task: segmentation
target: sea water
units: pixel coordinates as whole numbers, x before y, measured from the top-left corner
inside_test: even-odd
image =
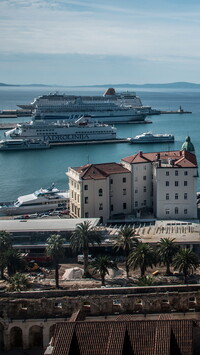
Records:
[[[186,111],[192,111],[192,114],[167,114],[148,116],[146,120],[151,120],[152,124],[116,124],[118,138],[131,137],[149,131],[153,133],[167,133],[174,134],[176,142],[168,144],[134,144],[124,143],[104,144],[64,146],[58,146],[46,150],[14,151],[0,152],[0,201],[12,201],[21,195],[30,193],[42,187],[45,188],[50,186],[54,182],[56,187],[63,189],[68,189],[68,180],[66,173],[69,167],[77,167],[89,163],[119,162],[123,158],[134,154],[139,151],[148,152],[171,150],[179,150],[184,142],[187,135],[189,135],[194,145],[198,161],[200,161],[200,147],[199,138],[200,116],[200,90],[179,90],[169,89],[137,90],[137,95],[141,97],[143,105],[148,105],[155,109],[168,110],[177,110],[180,106]],[[24,87],[0,87],[0,110],[7,109],[16,109],[18,104],[23,104],[32,102],[35,97],[52,92],[58,91],[58,88]],[[62,88],[58,92],[81,95],[100,95],[104,92],[106,88]],[[31,119],[27,117],[20,117],[16,119],[0,119],[0,123],[5,122],[25,122]],[[0,137],[3,138],[4,131],[0,131]],[[200,191],[200,182],[198,178],[198,191]],[[121,92],[122,89],[116,89]]]

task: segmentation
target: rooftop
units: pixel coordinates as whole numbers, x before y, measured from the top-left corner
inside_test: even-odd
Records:
[[[89,164],[79,167],[74,167],[73,169],[79,173],[81,178],[84,180],[88,180],[92,179],[94,180],[105,179],[109,176],[113,174],[129,173],[130,175],[130,171],[122,166],[123,165],[113,162],[112,163],[96,164]]]

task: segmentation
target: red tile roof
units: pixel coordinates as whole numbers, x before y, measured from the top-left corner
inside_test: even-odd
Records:
[[[146,320],[140,321],[126,321],[74,322],[57,323],[53,343],[54,350],[51,355],[68,355],[72,354],[91,355],[126,355],[169,355],[173,354],[186,355],[193,355],[193,329],[195,325],[192,320],[156,320],[152,321]]]
[[[176,165],[176,167],[197,167],[197,163],[195,155],[189,152],[184,150],[185,151],[172,151],[158,152],[146,153],[140,152],[134,155],[127,157],[126,157],[121,160],[130,164],[143,163],[148,163],[156,161],[161,161],[161,165],[162,164],[162,160],[167,159],[171,159],[174,161],[174,165]]]
[[[72,168],[80,174],[80,176],[83,180],[87,180],[94,179],[94,180],[105,179],[109,176],[113,174],[129,173],[130,175],[130,171],[122,166],[123,165],[113,162],[112,163],[96,164],[89,164],[79,167]]]

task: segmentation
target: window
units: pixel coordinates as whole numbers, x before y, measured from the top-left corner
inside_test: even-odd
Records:
[[[166,186],[169,186],[169,181],[166,181]]]
[[[169,215],[170,214],[170,210],[168,209],[165,210],[166,215]]]
[[[102,188],[100,189],[99,190],[99,196],[103,196],[103,192]]]
[[[113,205],[110,206],[110,207],[111,212],[112,211],[114,210]]]
[[[188,184],[188,182],[186,181],[184,181],[184,186],[187,186]]]
[[[144,170],[146,170],[146,165],[144,165]]]
[[[177,201],[178,197],[178,193],[175,193],[175,198]]]
[[[175,207],[175,214],[178,214],[178,207]]]
[[[135,207],[138,207],[138,201],[135,201]]]
[[[113,184],[113,179],[110,179],[110,184]]]
[[[126,177],[123,177],[123,183],[127,182],[126,181]]]
[[[184,193],[184,199],[187,199],[187,193]]]
[[[103,203],[100,203],[99,206],[99,210],[103,210]]]
[[[184,209],[184,214],[187,214],[188,210],[187,212],[187,209]]]
[[[166,193],[166,200],[169,200],[169,193]]]
[[[169,171],[166,171],[166,176],[169,176]]]
[[[89,217],[89,213],[87,212],[85,212],[85,218],[88,218]]]
[[[126,189],[123,189],[123,195],[126,195]]]
[[[143,180],[146,181],[146,176],[143,176]]]
[[[73,199],[74,195],[73,191],[72,190],[71,195]]]
[[[88,185],[84,185],[84,190],[88,190]]]
[[[184,171],[184,174],[185,176],[188,175],[188,171]]]
[[[123,209],[124,209],[128,208],[126,207],[126,203],[123,203]]]
[[[175,185],[177,188],[178,184],[178,181],[175,181]]]
[[[144,200],[143,203],[144,206],[146,206],[146,200]]]
[[[135,182],[139,181],[138,180],[138,177],[135,177]]]
[[[175,170],[175,176],[178,176],[178,170]]]
[[[135,189],[135,193],[138,193],[138,189]]]
[[[143,192],[146,192],[146,186],[143,187]]]
[[[88,197],[85,197],[85,204],[88,204]]]

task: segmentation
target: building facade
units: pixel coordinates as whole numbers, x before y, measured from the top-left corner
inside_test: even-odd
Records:
[[[152,212],[157,219],[197,219],[196,185],[198,174],[198,168],[193,146],[188,136],[180,151],[171,151],[148,153],[140,152],[136,154],[122,159],[120,164],[115,163],[99,164],[90,164],[80,167],[70,168],[66,174],[69,178],[70,204],[70,213],[73,218],[100,218],[102,223],[106,223],[110,219],[132,214],[136,217],[140,217],[143,213]]]
[[[121,215],[130,214],[132,209],[131,182],[131,172],[121,164],[113,163],[107,163],[105,164],[88,164],[81,167],[69,168],[68,172],[66,173],[69,178],[70,206],[70,215],[75,218],[90,218],[93,216],[100,219],[101,223],[106,223],[108,219],[112,218],[115,215]]]

